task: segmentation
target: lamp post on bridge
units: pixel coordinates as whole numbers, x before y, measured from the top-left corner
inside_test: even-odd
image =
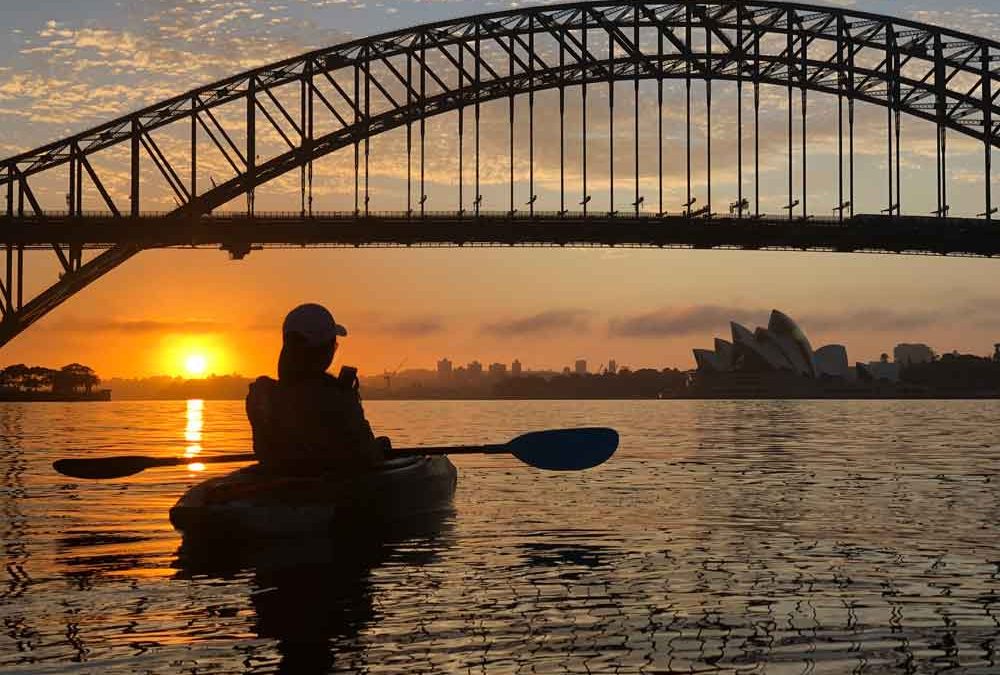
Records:
[[[639,218],[641,207],[644,201],[644,196],[640,195],[635,202],[632,203],[633,208],[634,206],[635,217]]]
[[[844,201],[839,206],[832,208],[833,212],[838,214],[838,220],[843,223],[844,215],[844,210],[851,208],[851,201]]]

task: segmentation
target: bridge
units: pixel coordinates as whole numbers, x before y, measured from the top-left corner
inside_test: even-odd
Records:
[[[219,246],[238,259],[264,246],[473,246],[478,245],[633,246],[851,251],[993,256],[1000,253],[992,190],[992,151],[1000,145],[1000,42],[903,19],[841,9],[761,0],[674,0],[663,2],[581,3],[525,8],[424,25],[340,44],[236,75],[0,162],[0,238],[7,264],[0,272],[0,345],[5,344],[74,294],[146,248]],[[884,167],[885,208],[858,214],[857,163],[858,105],[885,110]],[[776,90],[786,100],[787,130],[782,158],[787,179],[778,214],[762,213],[762,186],[761,117]],[[914,213],[903,181],[904,118],[934,128],[933,212]],[[835,105],[835,202],[817,206],[817,188],[810,188],[810,93]],[[982,195],[979,217],[952,218],[948,139],[955,137],[982,144]],[[314,209],[314,165],[341,150],[347,153],[354,208],[333,212]],[[405,133],[391,159],[405,166],[405,198],[395,211],[380,207],[372,165],[377,140]],[[720,182],[712,119],[728,91],[726,122],[733,125],[735,148]],[[40,255],[56,256],[58,277],[33,296],[25,291],[25,266]],[[442,118],[453,121],[451,175],[443,181],[429,125]],[[294,196],[294,212],[274,213],[255,207],[261,192],[276,184]],[[633,161],[623,177],[615,148],[625,108],[631,112],[627,152]],[[683,151],[663,152],[673,129],[672,112],[683,107]],[[683,167],[683,204],[670,203],[667,173]],[[498,126],[483,111],[506,101],[506,119]],[[427,194],[433,181],[454,186],[447,200]],[[544,161],[538,150],[543,139],[559,148],[555,161]],[[503,128],[504,158],[487,152]],[[666,101],[674,84],[682,88],[682,107]],[[497,191],[497,166],[507,171],[506,187]],[[704,115],[694,113],[694,97],[703,94]],[[154,213],[167,197],[174,207]],[[696,177],[696,151],[705,165]],[[595,154],[604,162],[596,178]],[[607,112],[596,120],[595,103]]]

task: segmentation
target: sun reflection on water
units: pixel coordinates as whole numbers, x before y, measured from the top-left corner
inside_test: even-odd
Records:
[[[202,441],[204,401],[199,399],[187,400],[186,416],[185,440],[188,444],[185,451],[185,457],[192,458],[200,454],[202,450],[201,441]],[[194,463],[189,465],[189,470],[194,471],[203,471],[204,465]]]

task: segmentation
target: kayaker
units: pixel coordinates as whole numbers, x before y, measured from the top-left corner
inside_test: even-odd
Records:
[[[307,475],[335,471],[339,473],[366,470],[382,462],[389,447],[389,439],[375,437],[365,417],[360,398],[356,369],[344,365],[337,378],[326,372],[332,363],[338,345],[337,338],[346,336],[347,332],[322,305],[302,304],[289,312],[283,323],[283,344],[278,363],[278,381],[264,375],[250,385],[246,403],[246,411],[253,430],[253,449],[262,467],[269,472],[284,475]]]

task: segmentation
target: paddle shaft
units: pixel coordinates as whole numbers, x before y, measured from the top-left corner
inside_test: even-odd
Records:
[[[396,456],[411,456],[457,454],[492,454],[509,453],[511,448],[506,444],[490,444],[486,445],[454,446],[436,446],[392,449],[387,453],[386,458],[390,459]],[[180,457],[158,458],[154,460],[158,466],[175,466],[196,463],[208,463],[253,462],[258,460],[257,456],[252,453],[233,453],[235,454],[213,455],[202,457]]]
[[[486,445],[454,446],[435,446],[394,449],[390,449],[386,456],[387,460],[399,456],[443,455],[450,454],[497,454],[510,452],[509,444],[488,444]],[[157,458],[157,465],[168,466],[183,465],[193,463],[211,463],[250,462],[257,461],[257,456],[252,453],[235,453],[237,454],[214,455],[203,457],[175,458]]]
[[[387,458],[398,456],[441,455],[468,454],[493,454],[510,453],[511,451],[509,444],[491,444],[487,445],[453,446],[433,446],[413,448],[391,449],[387,454]]]
[[[618,434],[612,428],[580,428],[532,432],[523,434],[504,444],[467,445],[463,446],[434,446],[389,450],[387,458],[409,456],[463,454],[511,454],[521,461],[537,468],[552,470],[580,470],[600,465],[613,454],[618,445]],[[86,459],[60,459],[53,464],[56,471],[70,477],[95,479],[118,478],[133,475],[150,468],[175,466],[198,463],[251,462],[258,460],[253,452],[199,457],[159,457],[135,455]]]
[[[236,453],[220,455],[181,457],[124,456],[88,459],[65,459],[54,462],[53,466],[58,472],[72,477],[98,479],[123,477],[135,474],[148,469],[198,464],[253,462],[259,460],[254,453]],[[391,450],[385,458],[433,455],[456,454],[497,454],[511,451],[507,445],[407,448]]]

